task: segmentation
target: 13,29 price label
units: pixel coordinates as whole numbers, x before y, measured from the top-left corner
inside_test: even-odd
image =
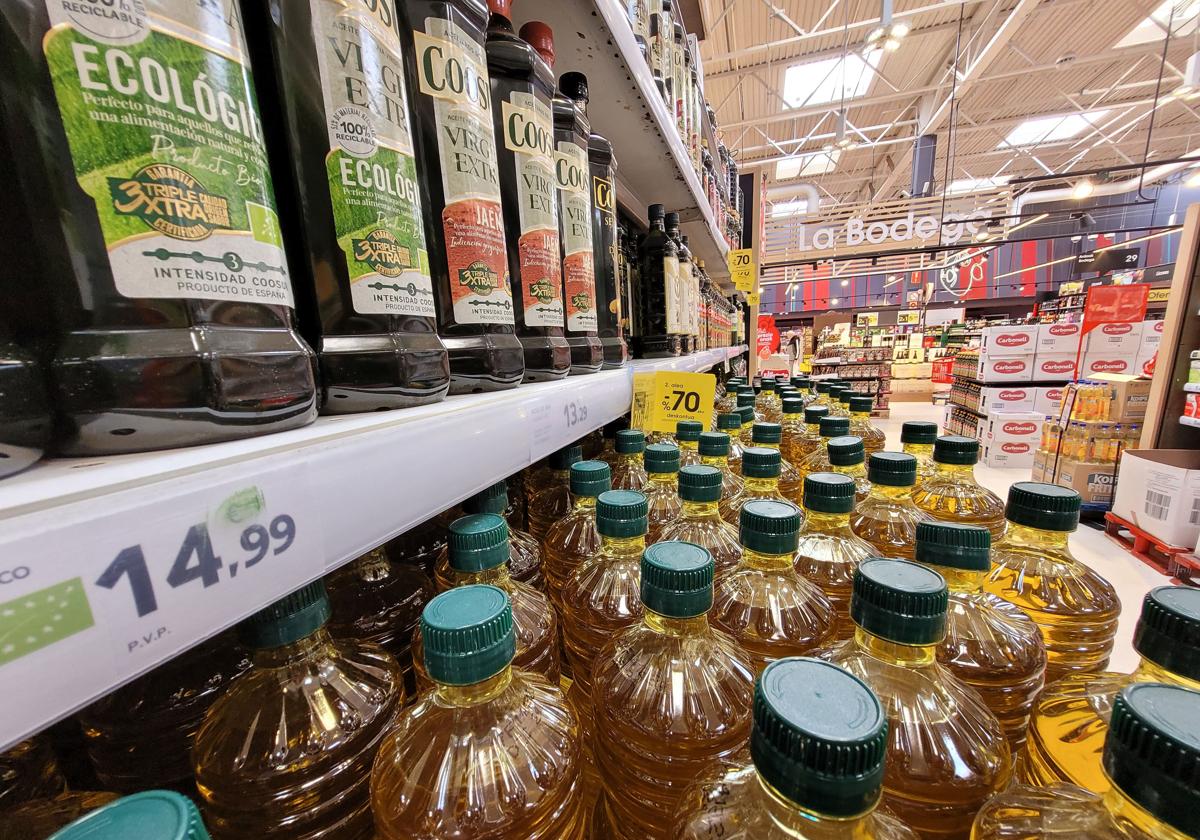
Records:
[[[635,374],[631,426],[647,432],[659,432],[674,433],[680,420],[698,420],[706,430],[710,427],[714,407],[715,377],[710,374],[659,371],[652,373]]]

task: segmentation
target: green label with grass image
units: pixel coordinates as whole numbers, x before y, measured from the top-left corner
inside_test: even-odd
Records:
[[[293,306],[292,291],[282,245],[238,5],[230,0],[46,0],[51,26],[43,44],[79,185],[94,201],[117,291],[130,298],[198,298]]]

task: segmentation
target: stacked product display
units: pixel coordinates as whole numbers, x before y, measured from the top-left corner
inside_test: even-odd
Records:
[[[839,344],[823,344],[818,347],[811,364],[813,377],[832,378],[845,385],[850,392],[869,395],[876,399],[872,414],[876,417],[886,417],[892,389],[892,349],[888,347],[849,347]]]

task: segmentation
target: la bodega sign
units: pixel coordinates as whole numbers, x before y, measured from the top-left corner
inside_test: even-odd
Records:
[[[858,216],[836,221],[802,224],[797,227],[800,250],[832,250],[897,245],[909,247],[920,247],[937,244],[953,245],[963,241],[972,241],[977,233],[986,227],[988,216],[981,214],[946,214],[944,218],[928,215],[917,216],[912,210],[902,217],[886,219],[868,219]]]

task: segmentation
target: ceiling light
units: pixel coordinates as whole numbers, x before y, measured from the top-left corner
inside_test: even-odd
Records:
[[[894,51],[899,48],[901,40],[908,34],[910,27],[906,22],[893,22],[893,0],[882,0],[881,17],[879,26],[875,27],[868,36],[866,44],[867,51],[881,47],[888,51]]]
[[[838,298],[834,298],[829,301],[830,305],[835,305],[839,303],[839,299]]]
[[[1184,182],[1185,186],[1191,188],[1200,187],[1200,169],[1196,169],[1187,178]]]
[[[845,279],[841,281],[840,286],[845,287],[849,285],[849,279]]]
[[[1089,179],[1083,179],[1076,184],[1073,189],[1071,195],[1072,199],[1077,200],[1082,200],[1091,196],[1095,189],[1094,183]]]

